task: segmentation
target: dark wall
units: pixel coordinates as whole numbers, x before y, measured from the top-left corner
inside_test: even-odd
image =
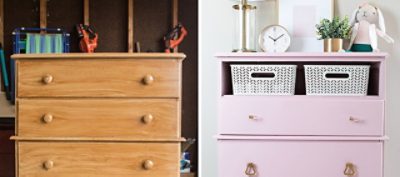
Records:
[[[14,120],[12,119],[0,119],[0,177],[15,177],[15,149],[14,142],[10,140],[10,136],[14,135]]]
[[[198,4],[198,0],[180,0],[179,9],[179,17],[180,21],[187,29],[189,33],[185,40],[180,47],[179,50],[187,55],[187,57],[184,61],[183,68],[183,113],[182,111],[183,117],[182,123],[183,135],[185,137],[190,137],[198,139]],[[192,155],[192,159],[194,166],[195,171],[197,171],[198,157],[198,142],[189,150]]]
[[[127,16],[128,12],[127,9],[127,0],[91,0],[90,3],[90,23],[96,30],[99,36],[99,45],[96,51],[99,52],[127,52],[127,27],[128,29],[127,21],[128,17]]]

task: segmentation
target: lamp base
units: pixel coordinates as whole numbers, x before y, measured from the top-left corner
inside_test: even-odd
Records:
[[[231,52],[238,53],[247,53],[256,52],[256,50],[244,49],[235,49]]]

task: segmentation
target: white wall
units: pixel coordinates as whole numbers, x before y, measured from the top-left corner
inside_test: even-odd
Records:
[[[219,73],[217,73],[217,63],[214,54],[221,52],[227,52],[231,51],[233,24],[233,17],[231,7],[234,1],[230,0],[200,0],[200,80],[200,93],[199,97],[200,101],[200,138],[201,154],[200,159],[201,177],[217,177],[217,148],[216,141],[213,137],[217,132],[217,78]],[[400,72],[400,0],[370,0],[371,3],[381,8],[385,16],[386,21],[387,31],[396,41],[395,45],[391,46],[381,41],[380,44],[382,50],[388,52],[392,55],[388,60],[388,78],[387,88],[388,96],[386,105],[387,111],[387,133],[390,138],[385,147],[385,177],[396,177],[400,176],[400,168],[396,166],[400,163],[400,109],[398,108],[400,104]],[[267,1],[256,3],[260,6],[259,10],[264,10],[258,19],[259,29],[268,25],[276,23],[275,10],[275,0],[265,0]],[[346,15],[350,16],[352,12],[363,0],[335,0],[335,15]]]

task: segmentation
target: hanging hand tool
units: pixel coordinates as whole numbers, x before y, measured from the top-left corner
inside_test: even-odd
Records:
[[[98,43],[98,35],[91,26],[88,25],[78,24],[76,27],[78,34],[81,40],[80,41],[80,48],[82,52],[90,53],[94,53],[94,51],[97,47]]]
[[[5,92],[7,100],[10,100],[11,98],[10,87],[8,79],[8,75],[5,58],[3,47],[1,42],[0,44],[0,60],[2,80],[3,80]]]
[[[167,53],[171,53],[171,51],[177,47],[184,39],[188,33],[186,29],[184,28],[182,24],[179,23],[173,30],[166,35],[164,36],[165,46],[166,47],[165,52]]]

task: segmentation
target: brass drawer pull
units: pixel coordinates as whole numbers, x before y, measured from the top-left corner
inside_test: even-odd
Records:
[[[350,117],[349,120],[350,121],[354,123],[361,123],[362,121],[361,120],[354,117]]]
[[[344,171],[344,175],[348,176],[349,177],[355,176],[356,172],[356,168],[354,164],[352,163],[347,163]]]
[[[153,120],[154,118],[152,114],[148,114],[142,117],[142,122],[145,124],[150,124]]]
[[[143,168],[146,170],[151,170],[154,166],[154,162],[150,160],[145,160],[143,163]]]
[[[249,115],[248,118],[250,120],[254,120],[255,121],[260,119],[255,115]]]
[[[247,167],[245,171],[245,174],[248,176],[253,176],[257,175],[257,171],[256,166],[254,163],[249,163],[248,162]]]
[[[43,163],[43,167],[45,170],[49,170],[54,167],[54,162],[50,160],[48,160]]]
[[[42,82],[47,85],[53,82],[53,78],[54,79],[52,75],[46,74],[48,75],[46,75],[42,78]]]
[[[149,74],[147,75],[143,78],[143,83],[146,85],[151,85],[154,81],[155,80],[153,76]]]
[[[52,122],[53,120],[53,116],[50,114],[45,114],[44,116],[43,114],[42,121],[47,124]]]

